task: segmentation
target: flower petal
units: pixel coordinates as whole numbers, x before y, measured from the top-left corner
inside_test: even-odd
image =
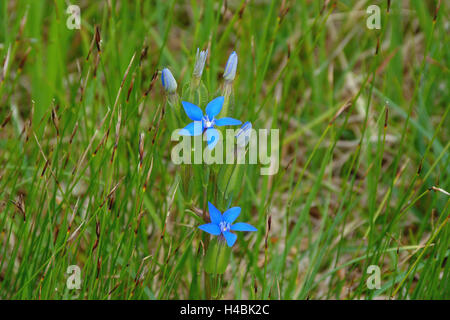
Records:
[[[217,119],[215,121],[215,125],[217,126],[234,125],[240,125],[242,122],[239,120],[228,117],[223,117],[225,118]]]
[[[216,236],[220,234],[221,233],[220,230],[219,226],[213,223],[208,223],[210,224],[204,224],[199,226],[198,228],[206,232]]]
[[[218,97],[209,102],[206,107],[206,114],[209,118],[210,120],[214,117],[219,114],[222,108],[222,106],[224,102],[224,98],[225,97],[222,96]]]
[[[179,134],[185,136],[196,136],[202,134],[203,130],[203,128],[202,121],[195,121],[191,123],[190,123],[185,127],[179,131]]]
[[[251,225],[247,223],[237,223],[231,226],[231,230],[236,231],[257,231],[257,229]]]
[[[233,246],[237,239],[237,236],[234,234],[228,231],[224,232],[223,233],[223,234],[226,240],[228,246],[231,247]]]
[[[241,208],[239,207],[233,207],[224,212],[223,217],[224,222],[233,223],[239,215],[241,211]]]
[[[211,222],[217,225],[222,221],[222,215],[221,213],[212,203],[208,202],[209,215],[210,215]]]
[[[182,104],[185,111],[188,117],[192,120],[197,121],[201,121],[203,116],[203,113],[201,109],[197,106],[189,102],[182,101]]]
[[[208,146],[210,150],[214,149],[215,146],[219,140],[219,131],[213,128],[209,128],[206,130],[206,134]]]

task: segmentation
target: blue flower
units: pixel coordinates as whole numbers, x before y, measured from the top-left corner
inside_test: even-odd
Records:
[[[236,70],[238,61],[238,57],[235,51],[233,51],[229,57],[226,65],[225,70],[223,75],[224,79],[230,82],[234,80],[236,74]]]
[[[239,215],[241,211],[241,207],[233,207],[224,212],[222,216],[220,211],[209,202],[208,201],[208,205],[211,223],[200,225],[198,228],[213,235],[220,236],[224,237],[229,247],[233,246],[237,239],[236,235],[229,231],[257,231],[257,229],[249,224],[240,222],[232,224],[236,219]]]
[[[175,93],[177,88],[177,83],[171,72],[168,68],[165,68],[162,70],[161,77],[162,84],[165,90],[169,93]]]
[[[221,112],[225,97],[221,96],[214,99],[207,104],[205,115],[199,107],[189,102],[182,101],[182,104],[187,115],[193,121],[180,131],[180,135],[192,136],[196,136],[206,132],[208,146],[210,149],[214,148],[218,141],[219,133],[214,127],[216,126],[235,125],[240,125],[242,121],[227,117],[219,119],[214,118]]]

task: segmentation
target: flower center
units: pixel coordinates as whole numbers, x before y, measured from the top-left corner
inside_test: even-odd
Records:
[[[223,221],[219,223],[219,227],[221,232],[225,232],[230,230],[230,223],[228,223],[224,221]]]
[[[210,119],[206,116],[203,118],[204,124],[204,125],[206,128],[210,128],[214,126],[214,118]]]

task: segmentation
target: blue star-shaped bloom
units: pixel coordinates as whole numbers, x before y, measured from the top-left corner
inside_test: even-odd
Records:
[[[211,223],[200,225],[198,228],[213,235],[220,236],[222,235],[225,239],[229,247],[233,246],[237,239],[236,235],[229,231],[257,231],[257,229],[251,225],[246,223],[239,222],[239,223],[232,224],[236,219],[239,215],[241,211],[241,207],[233,207],[224,212],[222,216],[220,211],[209,202],[208,201],[208,205]]]
[[[242,121],[227,117],[219,119],[214,118],[220,113],[225,98],[221,96],[214,99],[207,104],[205,115],[199,107],[189,102],[182,101],[182,104],[187,115],[193,121],[180,131],[180,135],[191,136],[196,136],[206,132],[208,147],[213,150],[218,141],[219,134],[215,126],[236,125],[240,125]]]

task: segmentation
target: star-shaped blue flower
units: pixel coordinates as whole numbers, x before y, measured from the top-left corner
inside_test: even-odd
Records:
[[[224,212],[222,216],[221,212],[213,205],[208,201],[208,205],[211,223],[200,225],[198,228],[213,235],[220,236],[224,237],[229,247],[233,246],[237,239],[236,235],[229,231],[257,231],[257,229],[250,224],[241,222],[232,224],[236,219],[239,215],[241,211],[241,207],[233,207]]]
[[[182,104],[187,115],[193,121],[180,131],[180,135],[191,136],[196,136],[206,132],[208,147],[212,150],[218,142],[219,132],[213,127],[217,126],[234,125],[240,125],[242,121],[227,117],[219,119],[214,118],[221,112],[224,100],[223,95],[214,99],[207,104],[205,115],[199,107],[189,102],[182,101]]]

